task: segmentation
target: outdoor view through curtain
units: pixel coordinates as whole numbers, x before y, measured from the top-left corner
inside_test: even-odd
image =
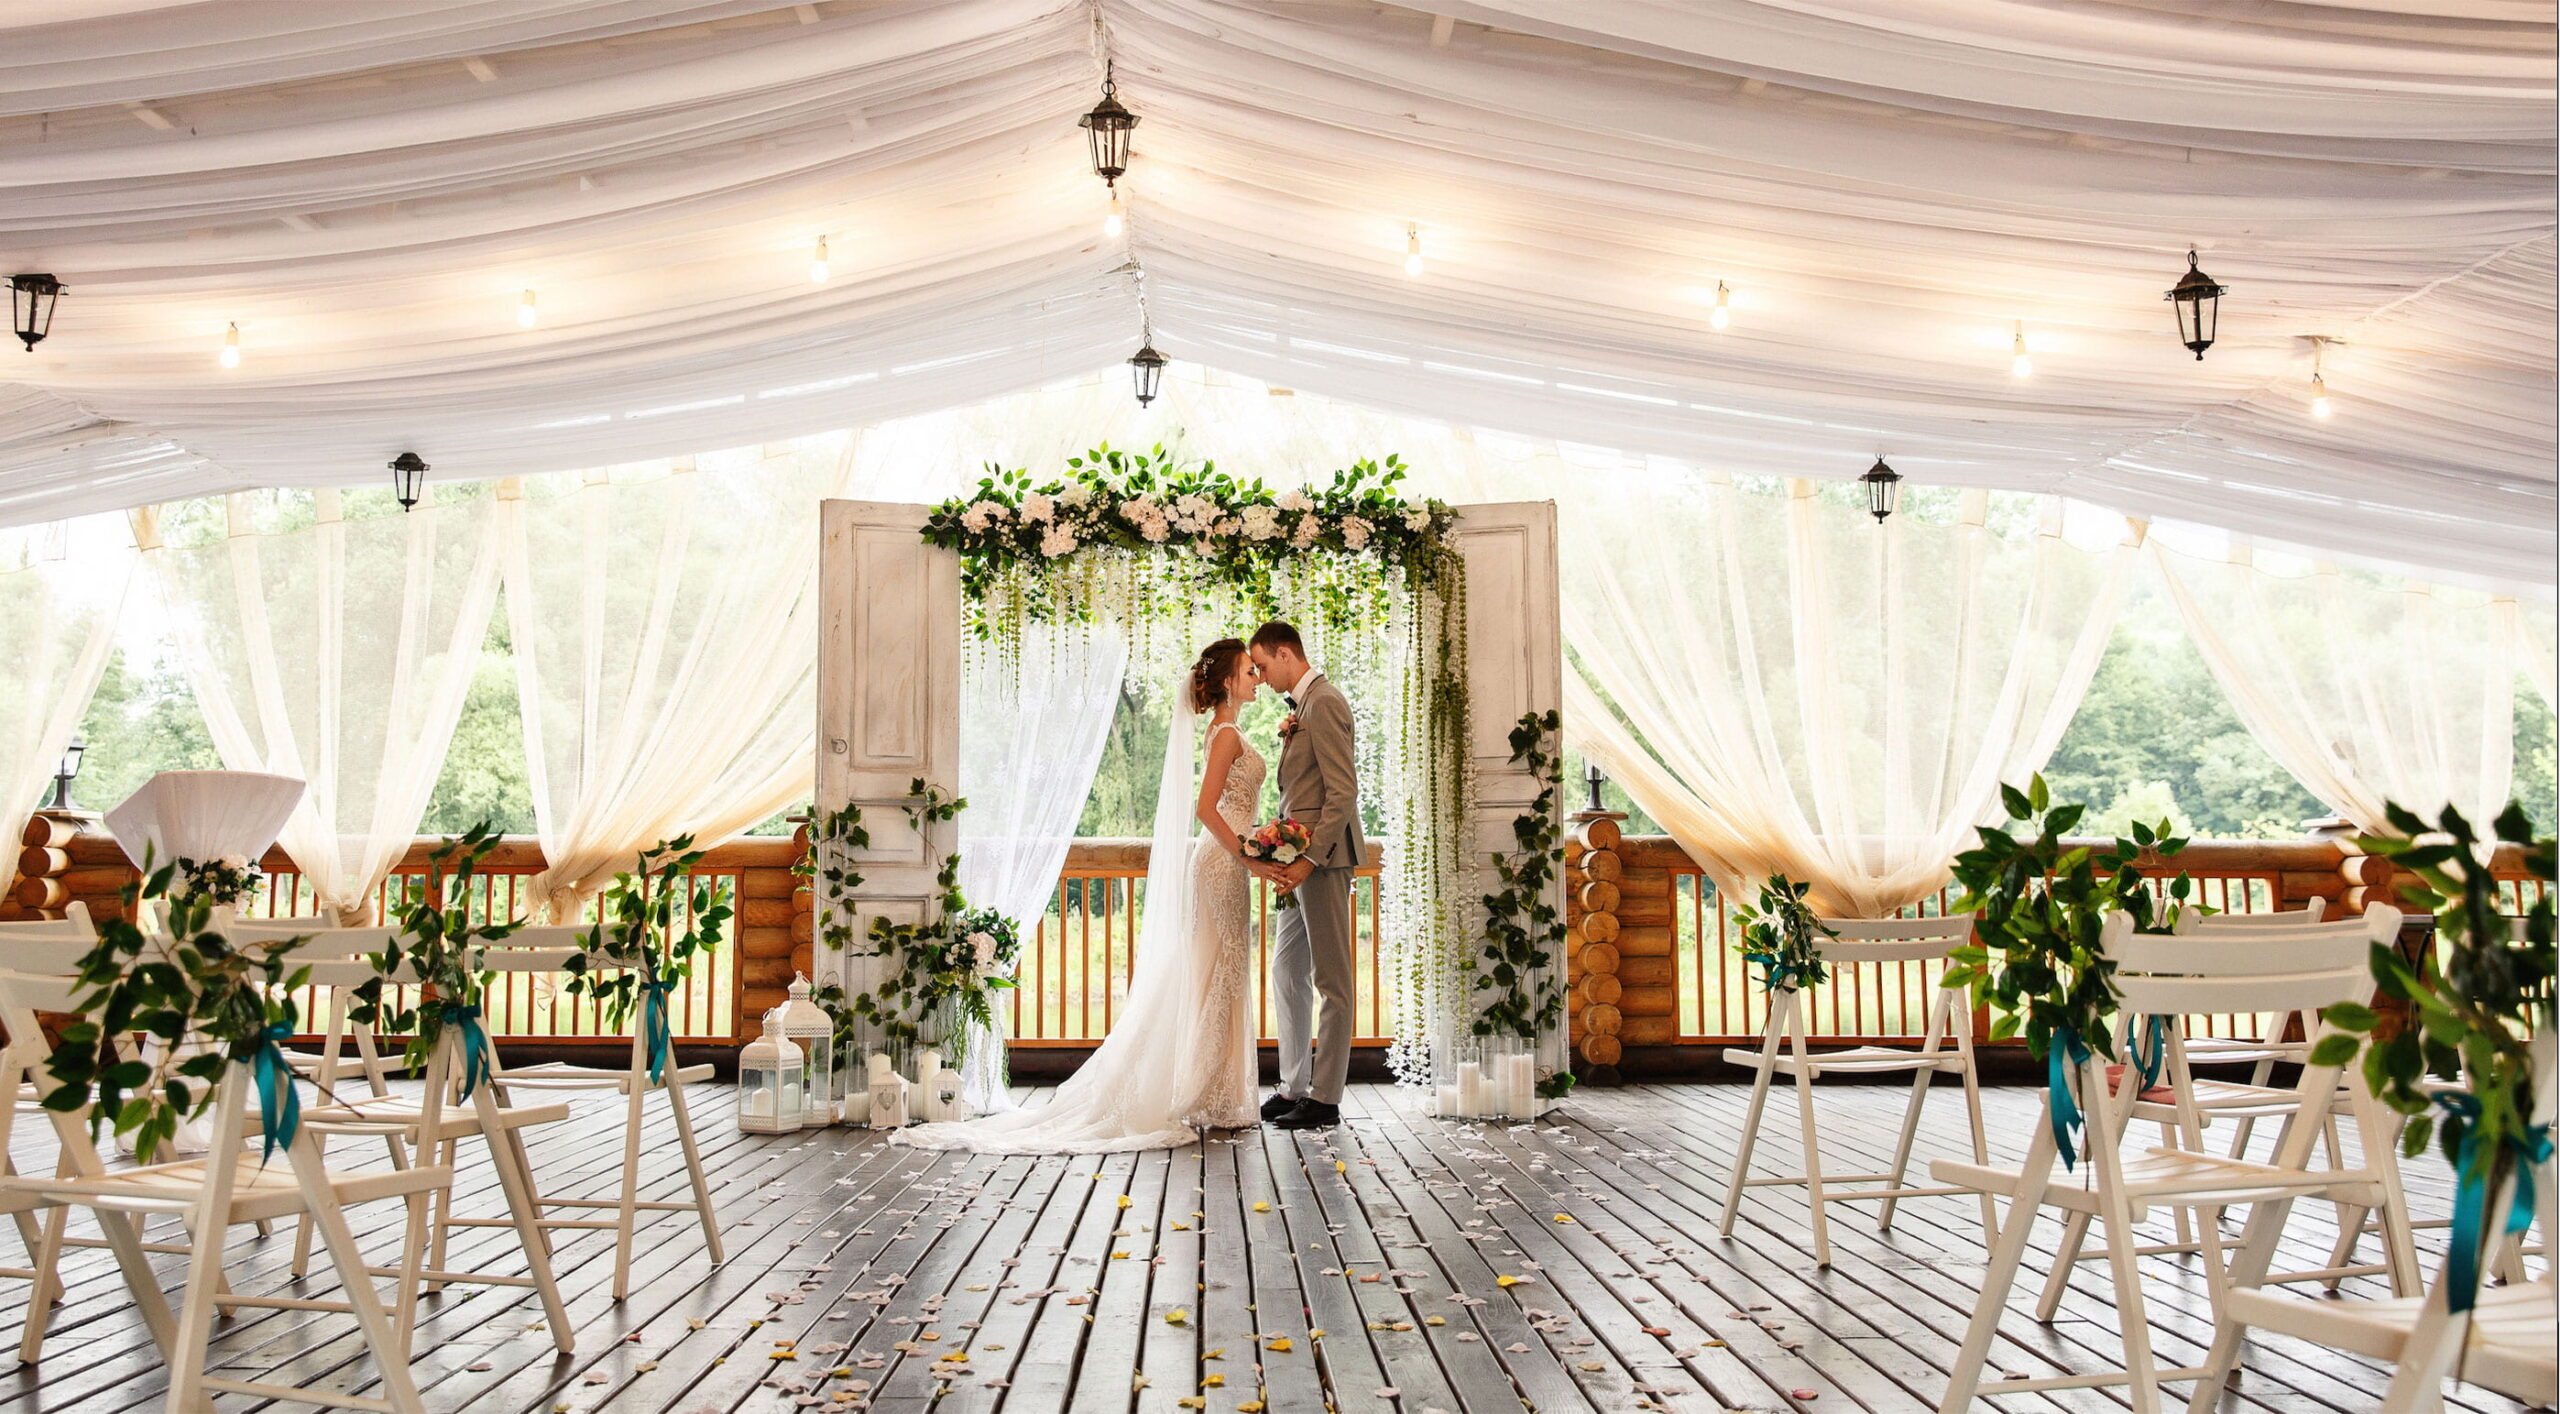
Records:
[[[6,845],[7,865],[0,868],[0,891],[13,886],[22,830],[58,765],[107,663],[134,559],[129,550],[117,545],[83,546],[81,554],[72,554],[74,523],[62,522],[0,532],[0,684],[0,788],[0,845]]]

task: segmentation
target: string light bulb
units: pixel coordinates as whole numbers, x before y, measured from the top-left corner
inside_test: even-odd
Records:
[[[233,322],[228,325],[218,357],[220,367],[232,370],[240,366],[242,356],[240,334],[237,324]]]
[[[2310,411],[2315,418],[2324,419],[2332,417],[2333,409],[2325,381],[2325,351],[2333,340],[2327,336],[2310,336],[2314,352],[2314,367],[2310,383]]]
[[[2023,379],[2033,374],[2033,364],[2023,332],[2023,321],[2018,321],[2013,340],[2012,375]]]
[[[527,288],[522,291],[516,314],[516,321],[520,328],[530,329],[536,324],[538,315],[536,290]]]
[[[1106,219],[1104,223],[1104,232],[1107,238],[1119,238],[1125,230],[1125,212],[1121,196],[1114,186],[1110,191]]]
[[[1409,223],[1407,244],[1404,262],[1404,272],[1409,278],[1422,276],[1424,266],[1418,225]]]
[[[827,238],[822,234],[817,239],[812,260],[809,269],[809,278],[814,283],[824,283],[830,278],[829,248]]]
[[[1729,327],[1731,318],[1730,307],[1730,291],[1726,283],[1720,280],[1716,287],[1713,304],[1709,316],[1709,322],[1712,328],[1722,330]]]
[[[2315,417],[2324,419],[2332,416],[2332,407],[2322,374],[2316,371],[2311,380],[2311,412]]]

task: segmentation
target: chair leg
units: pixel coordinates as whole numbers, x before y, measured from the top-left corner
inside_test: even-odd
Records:
[[[682,1083],[671,1078],[663,1087],[668,1097],[695,1201],[696,1210],[704,1232],[709,1259],[715,1265],[725,1262],[725,1255],[707,1179],[701,1165],[698,1143],[690,1120],[689,1107]]]
[[[442,1214],[440,1220],[431,1221],[427,1238],[429,1245],[428,1266],[437,1271],[447,1270],[447,1234],[451,1226],[453,1198],[451,1188],[447,1187],[429,1194],[432,1211]],[[455,1140],[442,1140],[435,1160],[450,1170],[456,1167],[457,1147]],[[430,1293],[440,1293],[445,1285],[441,1282],[429,1282],[424,1289]]]
[[[500,1125],[502,1114],[485,1086],[475,1098],[483,1137],[498,1176],[501,1188],[558,1353],[574,1353],[575,1335],[556,1285],[538,1194],[519,1141],[520,1129]]]
[[[2100,1200],[2129,1383],[2128,1392],[2134,1414],[2159,1414],[2160,1396],[2156,1363],[2151,1349],[2147,1312],[2142,1292],[2130,1206],[2123,1193],[2119,1159],[2114,1150],[2114,1134],[2101,1131],[2112,1128],[2093,1104],[2089,1132],[2098,1151],[2091,1157],[2099,1167]],[[2096,1071],[2094,1066],[2086,1066],[2083,1073]]]
[[[1915,1071],[1914,1080],[1889,1171],[1891,1176],[1886,1186],[1892,1188],[1905,1187],[1905,1176],[1918,1125],[1935,1073],[1933,1069],[1925,1066]],[[1879,1203],[1878,1232],[1890,1232],[1898,1199],[1888,1198]]]
[[[1800,1139],[1811,1219],[1811,1234],[1818,1268],[1826,1269],[1832,1264],[1827,1219],[1827,1198],[1822,1174],[1812,1086],[1813,1079],[1800,997],[1790,994],[1790,1010],[1793,1023],[1792,1053],[1796,1062],[1794,1079],[1799,1111]]]
[[[69,1216],[68,1208],[56,1207],[46,1210],[36,1224],[40,1232],[32,1253],[32,1265],[37,1274],[24,1324],[19,1357],[23,1364],[37,1364],[54,1306],[63,1294],[58,1268]]]
[[[411,1373],[403,1339],[385,1311],[363,1255],[354,1240],[320,1163],[316,1145],[304,1139],[291,1147],[292,1161],[300,1184],[308,1221],[315,1226],[340,1278],[340,1283],[382,1380],[383,1396],[399,1414],[426,1414]],[[415,1289],[414,1283],[404,1282],[404,1293]]]
[[[2046,1191],[2056,1153],[2048,1126],[2038,1123],[1996,1243],[1992,1245],[1979,1298],[1969,1322],[1966,1337],[1951,1368],[1949,1386],[1938,1408],[1940,1414],[1966,1414],[1979,1388],[1982,1372],[2002,1319]]]
[[[1762,1039],[1761,1064],[1756,1073],[1743,1129],[1735,1151],[1733,1171],[1718,1231],[1720,1237],[1730,1238],[1743,1194],[1773,1075],[1779,1035],[1777,1014],[1774,1006]]]
[[[1989,1159],[1978,1076],[1969,1036],[1959,1035],[1959,1051],[1963,1061],[1961,1073],[1974,1164],[1987,1166]],[[1992,1197],[1984,1192],[1978,1199],[1986,1249],[1996,1240],[1999,1229]],[[1954,1018],[1950,1025],[1967,1024],[1963,1018]]]
[[[2085,1246],[2091,1218],[2087,1213],[2074,1211],[2066,1218],[2062,1238],[2056,1249],[2053,1263],[2038,1298],[2035,1317],[2039,1323],[2051,1323],[2054,1319]]]
[[[635,1037],[632,1071],[627,1085],[626,1130],[616,1223],[616,1253],[613,1299],[617,1304],[628,1297],[632,1250],[635,1238],[637,1196],[644,1099],[648,1088],[645,1064]]]

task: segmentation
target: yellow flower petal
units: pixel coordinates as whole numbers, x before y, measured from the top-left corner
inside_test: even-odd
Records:
[[[1178,1308],[1165,1314],[1164,1321],[1168,1324],[1180,1326],[1187,1320],[1188,1313],[1185,1309]]]
[[[1560,1224],[1569,1224],[1575,1221],[1569,1214],[1559,1212],[1553,1215],[1553,1221]]]
[[[1221,1373],[1210,1373],[1202,1377],[1201,1383],[1204,1388],[1221,1387],[1225,1384],[1225,1375]]]
[[[1285,1336],[1272,1338],[1264,1347],[1270,1351],[1284,1353],[1290,1352],[1294,1347],[1291,1339]]]
[[[1505,1274],[1497,1276],[1497,1286],[1505,1289],[1519,1284],[1521,1279],[1515,1276]]]
[[[1272,1210],[1268,1201],[1258,1201],[1252,1204],[1252,1210],[1257,1213],[1266,1213]]]
[[[1124,1194],[1115,1199],[1117,1208],[1125,1210],[1132,1206],[1132,1200],[1128,1195]]]

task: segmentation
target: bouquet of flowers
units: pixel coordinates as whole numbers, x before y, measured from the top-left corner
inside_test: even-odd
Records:
[[[226,856],[201,862],[181,857],[174,861],[175,875],[167,892],[172,900],[200,901],[206,904],[238,906],[247,902],[264,877],[256,862],[237,856]]]
[[[1284,816],[1277,820],[1260,825],[1242,839],[1241,848],[1245,857],[1279,866],[1290,865],[1302,857],[1312,844],[1311,830],[1293,817]],[[1293,893],[1281,893],[1275,906],[1284,910],[1298,907]]]

